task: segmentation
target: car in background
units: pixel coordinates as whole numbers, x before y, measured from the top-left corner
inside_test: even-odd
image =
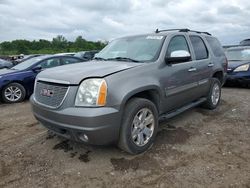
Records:
[[[38,73],[45,69],[65,65],[82,62],[85,61],[80,58],[76,57],[65,56],[59,55],[43,55],[45,56],[40,56],[29,59],[9,69],[0,69],[0,96],[3,102],[10,103],[22,102],[25,98],[30,96],[33,92],[34,85],[35,79]]]
[[[227,79],[227,84],[238,84],[248,86],[250,86],[250,46],[241,46],[239,47],[234,47],[228,48],[225,52],[228,60]]]
[[[69,52],[65,53],[58,53],[54,55],[64,55],[73,56],[77,53],[73,52]]]
[[[29,55],[24,55],[19,57],[21,58],[18,58],[12,62],[16,65],[22,62],[32,58],[35,57],[41,56],[41,54],[33,54]]]
[[[250,46],[250,39],[244,39],[246,40],[242,40],[240,43],[240,45],[245,46]]]
[[[0,60],[0,69],[6,68],[10,68],[13,67],[13,63],[9,61],[1,59]]]
[[[94,58],[95,54],[96,54],[100,51],[96,50],[92,50],[90,51],[83,51],[79,52],[74,55],[76,57],[82,58],[88,60],[92,60]]]

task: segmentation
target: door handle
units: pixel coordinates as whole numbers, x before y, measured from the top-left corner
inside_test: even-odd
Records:
[[[188,72],[192,72],[197,71],[197,69],[193,67],[192,67],[188,69]]]
[[[213,63],[209,63],[208,66],[209,67],[213,67],[215,65]]]

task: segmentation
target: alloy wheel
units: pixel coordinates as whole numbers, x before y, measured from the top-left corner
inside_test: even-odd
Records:
[[[154,131],[155,123],[155,119],[153,114],[151,110],[147,108],[143,108],[136,114],[133,120],[132,125],[131,133],[133,142],[138,146],[141,147],[147,144],[153,135]]]
[[[4,94],[5,98],[11,102],[15,102],[19,100],[22,96],[22,92],[21,89],[15,86],[10,86],[6,88],[4,92]]]
[[[216,82],[213,87],[212,92],[211,98],[213,105],[217,105],[219,101],[220,97],[220,87]]]

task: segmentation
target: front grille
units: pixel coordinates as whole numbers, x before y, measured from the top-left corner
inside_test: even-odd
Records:
[[[69,86],[61,84],[47,82],[39,81],[39,79],[36,83],[35,92],[34,91],[35,99],[36,101],[44,105],[54,108],[58,108],[62,103],[68,90]]]

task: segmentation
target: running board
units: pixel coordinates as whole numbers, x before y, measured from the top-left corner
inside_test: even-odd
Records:
[[[179,114],[184,112],[189,109],[193,108],[206,101],[207,100],[204,96],[204,98],[200,98],[200,99],[187,105],[182,107],[182,108],[176,110],[169,113],[164,114],[159,117],[159,120],[164,120],[169,119]]]

